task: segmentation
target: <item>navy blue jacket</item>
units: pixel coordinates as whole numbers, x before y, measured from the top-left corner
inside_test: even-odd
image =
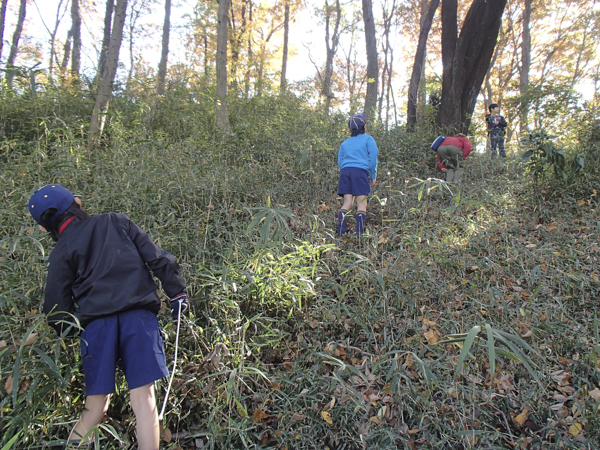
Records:
[[[163,289],[170,298],[185,291],[185,284],[179,272],[179,265],[173,256],[155,244],[148,235],[133,223],[125,214],[105,213],[85,219],[77,218],[65,228],[49,258],[47,279],[44,303],[44,313],[49,314],[48,321],[60,334],[68,325],[58,322],[62,320],[73,321],[66,313],[74,314],[83,326],[97,318],[118,312],[136,308],[146,309],[158,314],[161,304],[151,272],[161,281]]]

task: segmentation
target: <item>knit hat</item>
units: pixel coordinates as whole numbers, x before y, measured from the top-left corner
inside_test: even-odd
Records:
[[[46,228],[47,228],[60,218],[72,204],[75,198],[74,194],[67,189],[57,184],[47,185],[35,191],[29,201],[28,208],[31,215],[37,223]],[[50,208],[54,208],[58,210],[49,220],[42,222],[42,214]]]
[[[350,119],[349,118],[348,125],[351,131],[353,131],[361,129],[365,125],[366,121],[366,114],[364,113],[354,114]]]

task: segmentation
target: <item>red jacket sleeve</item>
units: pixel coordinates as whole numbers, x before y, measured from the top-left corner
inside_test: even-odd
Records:
[[[469,154],[471,153],[472,149],[472,144],[468,139],[464,138],[463,157],[463,159],[466,159]]]
[[[447,169],[447,167],[442,163],[441,159],[437,154],[436,156],[438,163],[438,165],[441,170]]]

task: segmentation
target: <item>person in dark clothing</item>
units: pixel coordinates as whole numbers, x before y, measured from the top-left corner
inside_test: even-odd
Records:
[[[508,124],[502,115],[500,115],[500,108],[498,104],[493,103],[489,105],[489,113],[486,117],[488,132],[490,143],[491,156],[494,157],[499,153],[502,158],[506,158],[505,147],[505,131]]]
[[[438,164],[439,168],[446,173],[446,182],[460,182],[464,167],[464,161],[472,150],[472,143],[468,140],[464,134],[459,133],[455,136],[445,138],[436,151]]]
[[[163,344],[157,317],[161,302],[150,270],[160,279],[163,289],[170,298],[173,320],[179,320],[180,314],[189,304],[179,267],[174,257],[153,243],[149,236],[132,222],[125,214],[109,213],[91,216],[81,208],[81,201],[65,188],[57,184],[43,186],[33,194],[29,202],[29,212],[43,231],[47,231],[57,243],[49,256],[44,308],[49,323],[60,335],[75,330],[71,323],[75,317],[83,330],[80,336],[82,363],[86,386],[85,409],[71,433],[66,448],[82,448],[89,444],[91,430],[103,421],[108,407],[110,394],[114,393],[117,361],[121,361],[130,392],[132,408],[136,417],[138,446],[139,450],[159,450],[159,424],[154,392],[154,382],[168,374]]]

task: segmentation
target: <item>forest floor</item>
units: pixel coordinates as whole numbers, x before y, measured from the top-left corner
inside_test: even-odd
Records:
[[[600,284],[600,216],[596,197],[572,198],[531,181],[516,156],[502,162],[477,153],[468,159],[464,180],[457,186],[437,180],[429,153],[410,163],[400,162],[391,150],[382,149],[378,181],[369,204],[366,236],[335,238],[337,170],[330,155],[307,161],[273,154],[252,156],[229,153],[196,156],[185,146],[171,148],[168,154],[148,156],[145,146],[104,156],[81,158],[66,154],[53,160],[38,157],[14,162],[4,173],[2,256],[2,316],[6,326],[0,332],[3,429],[19,435],[20,448],[48,448],[61,443],[81,408],[83,382],[75,340],[58,340],[49,331],[38,308],[43,291],[44,260],[52,245],[27,219],[24,206],[33,182],[71,180],[93,213],[111,210],[126,212],[160,244],[180,259],[192,302],[191,314],[182,325],[177,372],[163,425],[162,439],[165,448],[386,449],[598,448],[600,444],[600,340],[596,309]],[[132,446],[134,418],[127,404],[124,381],[119,379],[120,393],[113,400],[106,424],[96,436],[100,449]],[[167,360],[173,361],[175,329],[161,313],[167,336]],[[161,403],[167,381],[158,383],[158,398]]]

